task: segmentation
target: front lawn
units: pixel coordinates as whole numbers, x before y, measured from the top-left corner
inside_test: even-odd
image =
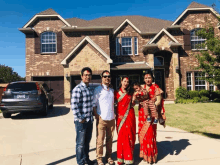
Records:
[[[165,104],[166,115],[167,119],[166,124],[169,126],[179,128],[186,131],[196,133],[210,137],[220,139],[220,103],[198,103],[194,104]],[[137,109],[135,106],[136,114],[137,116]]]

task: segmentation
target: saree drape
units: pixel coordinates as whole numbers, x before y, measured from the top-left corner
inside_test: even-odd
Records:
[[[152,120],[150,123],[145,121],[147,117],[145,115],[143,106],[140,103],[139,106],[139,122],[138,126],[139,130],[138,130],[140,145],[140,157],[149,162],[150,163],[154,163],[157,161],[157,157],[158,153],[156,142],[157,126],[156,124],[153,124],[154,118],[152,118]],[[155,100],[157,95],[158,95],[164,92],[159,88],[159,86],[155,84],[152,84],[148,90],[149,94],[149,99],[156,101]],[[163,103],[163,99],[161,103],[162,107],[161,106],[163,112],[164,110]]]
[[[117,156],[118,164],[123,164],[121,163],[129,164],[133,164],[134,162],[133,154],[135,145],[136,132],[136,128],[135,115],[133,107],[131,107],[131,103],[132,97],[131,95],[125,93],[121,93],[117,91],[115,91],[115,99],[117,100],[116,117],[116,127],[118,135],[117,146]]]

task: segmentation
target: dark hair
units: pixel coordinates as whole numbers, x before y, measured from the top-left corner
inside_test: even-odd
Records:
[[[81,76],[83,76],[84,71],[87,71],[91,73],[92,75],[92,70],[88,67],[84,67],[81,71]]]
[[[130,82],[129,83],[129,84],[127,88],[126,87],[126,92],[131,95],[133,94],[133,88],[130,87]],[[128,78],[129,80],[130,81],[129,76],[122,76],[121,78],[120,76],[119,88],[117,89],[120,89],[122,85],[121,82],[124,78]]]
[[[150,74],[152,78],[152,82],[154,82],[155,78],[154,79],[153,72],[150,70],[145,70],[143,76],[143,80],[146,74]]]
[[[110,71],[106,70],[105,70],[101,73],[101,77],[103,77],[103,74],[107,72],[107,74],[108,72],[111,77]]]
[[[132,85],[132,87],[137,86],[141,86],[141,84],[139,82],[135,81]]]

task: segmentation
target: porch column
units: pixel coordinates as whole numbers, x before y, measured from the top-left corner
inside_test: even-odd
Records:
[[[179,54],[177,53],[173,53],[172,57],[173,63],[173,74],[174,88],[174,96],[176,100],[175,92],[176,90],[180,85],[179,82],[180,82],[180,78],[179,74],[180,70],[179,65]]]
[[[148,54],[148,62],[150,67],[153,68],[154,68],[154,54]]]

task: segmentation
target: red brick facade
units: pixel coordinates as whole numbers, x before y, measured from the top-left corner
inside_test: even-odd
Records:
[[[69,76],[80,75],[78,73],[83,67],[88,66],[92,68],[94,72],[99,73],[104,69],[111,70],[111,65],[107,62],[106,57],[103,56],[103,52],[106,54],[113,60],[113,64],[123,62],[146,62],[149,68],[154,68],[154,70],[164,70],[164,81],[165,85],[166,99],[171,100],[175,100],[175,89],[180,85],[186,88],[186,73],[189,71],[194,71],[196,66],[198,66],[197,60],[194,56],[197,52],[191,50],[190,41],[185,41],[186,30],[189,32],[196,28],[204,28],[206,24],[206,20],[211,22],[214,26],[216,35],[220,34],[217,26],[218,20],[215,14],[209,11],[189,11],[175,24],[180,26],[180,28],[172,29],[167,28],[166,30],[172,37],[163,32],[153,43],[159,45],[155,48],[144,50],[145,47],[156,34],[141,34],[128,23],[124,24],[117,32],[116,34],[112,34],[112,31],[106,30],[99,31],[95,30],[94,31],[90,30],[65,32],[61,28],[65,26],[65,23],[59,19],[48,19],[50,18],[38,19],[33,25],[35,33],[26,33],[26,78],[29,82],[34,76],[50,76],[54,77],[59,76],[64,76],[64,97],[66,103],[70,97],[69,93],[71,85],[70,83],[65,77]],[[50,31],[55,32],[61,41],[60,47],[58,52],[54,54],[42,54],[35,49],[40,49],[40,34],[46,31]],[[131,37],[134,43],[133,37],[137,37],[138,41],[138,53],[136,56],[133,50],[133,55],[116,55],[116,38],[126,37]],[[80,47],[65,66],[60,63],[66,58],[66,56],[87,36],[103,51],[102,53],[98,50],[88,43],[80,46]],[[164,66],[158,67],[154,65],[153,57],[160,56],[164,58]],[[183,45],[173,48],[169,44],[175,42],[174,39]],[[120,74],[130,74],[129,70],[120,71]],[[137,72],[140,76],[140,80],[142,81],[141,69]],[[175,68],[179,67],[180,69],[180,75]],[[89,53],[89,57],[85,55]],[[38,39],[35,38],[38,34]],[[132,72],[135,73],[135,68]],[[134,45],[133,45],[132,49],[134,49]]]

